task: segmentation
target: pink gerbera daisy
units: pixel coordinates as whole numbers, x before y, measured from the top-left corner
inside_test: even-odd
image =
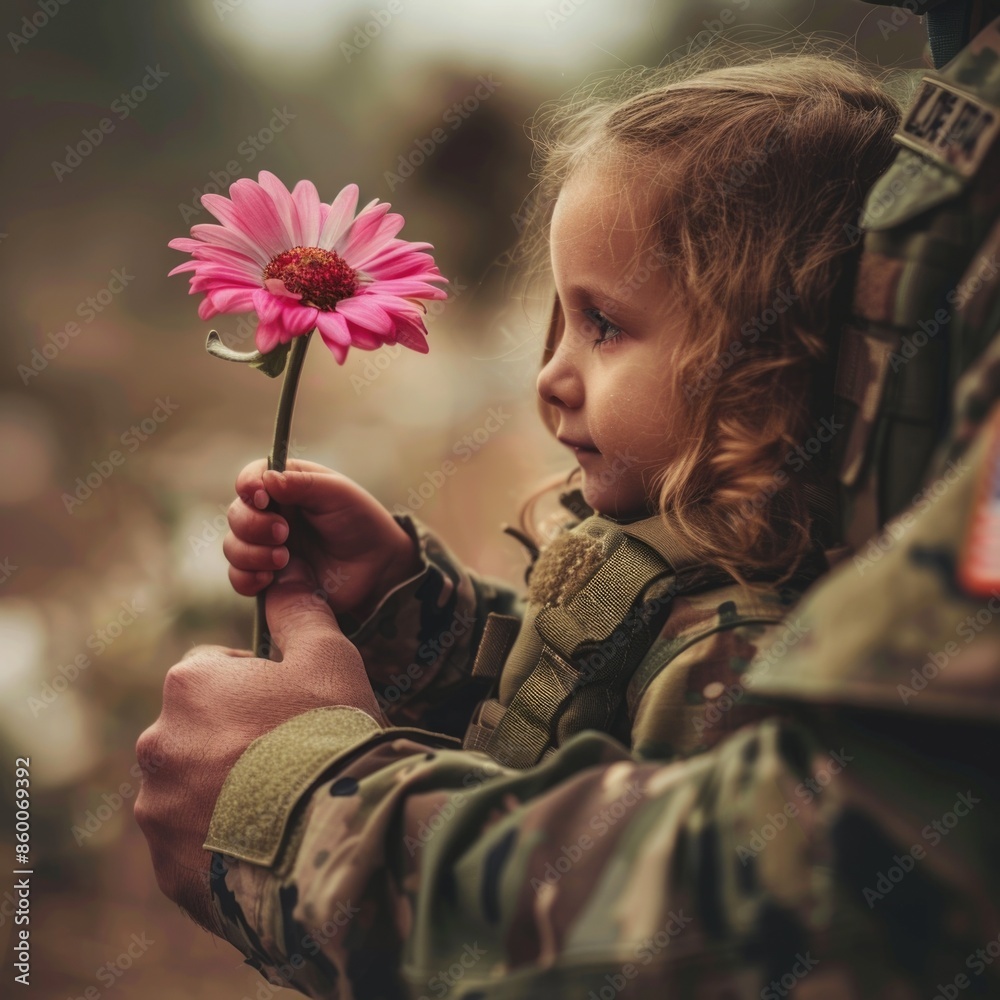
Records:
[[[243,177],[230,186],[230,198],[205,193],[201,202],[222,224],[193,225],[190,238],[171,239],[169,246],[190,253],[194,259],[175,267],[169,275],[192,270],[190,294],[205,294],[198,311],[203,321],[219,313],[257,312],[256,347],[263,354],[316,328],[341,365],[351,344],[367,351],[394,342],[423,353],[428,352],[421,300],[444,299],[447,293],[429,282],[446,282],[427,252],[431,245],[395,239],[405,220],[376,198],[355,215],[360,190],[356,184],[347,184],[330,205],[321,202],[314,183],[302,179],[291,193],[273,173],[261,171],[257,182]]]

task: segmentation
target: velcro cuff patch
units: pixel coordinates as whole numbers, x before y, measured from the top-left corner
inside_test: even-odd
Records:
[[[269,868],[277,858],[291,812],[301,797],[342,754],[355,748],[384,729],[371,716],[359,709],[347,706],[328,706],[310,710],[291,719],[253,741],[238,760],[227,777],[215,806],[204,848]]]

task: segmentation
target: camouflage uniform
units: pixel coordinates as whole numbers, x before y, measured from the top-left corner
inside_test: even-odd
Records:
[[[423,528],[413,524],[428,565],[355,634],[395,728],[386,729],[354,707],[325,707],[302,714],[255,741],[235,765],[217,802],[205,847],[213,853],[212,895],[219,930],[274,982],[316,996],[477,998],[663,996],[686,998],[889,998],[1000,996],[1000,876],[994,848],[1000,816],[1000,780],[995,751],[1000,708],[1000,588],[974,596],[961,582],[972,512],[988,512],[1000,473],[1000,345],[996,291],[981,281],[978,292],[949,303],[952,330],[972,330],[987,346],[956,384],[949,433],[936,449],[920,495],[866,548],[834,569],[784,618],[718,627],[724,608],[674,600],[664,647],[654,645],[643,662],[668,664],[628,707],[631,745],[591,728],[558,734],[536,767],[509,767],[457,739],[497,678],[468,667],[491,612],[498,621],[527,615],[511,592],[463,573]],[[689,760],[674,755],[713,742],[707,726],[726,727],[745,703],[734,691],[692,708],[682,694],[708,678],[747,693],[769,717],[753,722]],[[985,80],[976,73],[1000,57],[999,21],[956,60],[966,92]],[[886,239],[877,246],[884,260],[902,259],[889,284],[928,279],[906,269],[929,241]],[[984,170],[981,155],[972,172],[947,174],[951,194],[937,204],[994,188],[998,170]],[[960,248],[972,274],[978,263],[965,230],[946,216],[955,249],[939,270],[953,272]],[[852,432],[853,485],[864,482],[865,435]],[[949,126],[933,169],[945,169],[962,130]],[[462,613],[466,632],[421,653],[428,636],[443,636]],[[920,228],[922,181],[918,181],[912,218],[898,217],[893,225]],[[737,613],[750,615],[755,587],[732,596]],[[876,427],[879,408],[861,398],[859,421]],[[898,316],[890,301],[881,322],[888,328]],[[997,212],[972,227],[981,237]],[[860,318],[873,298],[861,288]],[[911,146],[906,156],[936,157]]]

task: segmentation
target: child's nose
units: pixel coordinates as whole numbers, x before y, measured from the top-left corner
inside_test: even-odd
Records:
[[[569,408],[579,408],[584,400],[583,383],[578,370],[568,355],[564,339],[557,347],[553,355],[540,371],[536,384],[536,390],[541,400],[547,404]]]

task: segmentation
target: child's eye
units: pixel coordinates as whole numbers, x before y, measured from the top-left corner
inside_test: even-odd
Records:
[[[583,310],[590,323],[588,325],[588,332],[596,332],[600,334],[593,342],[595,348],[618,338],[623,332],[621,328],[612,323],[601,311],[595,308]]]

